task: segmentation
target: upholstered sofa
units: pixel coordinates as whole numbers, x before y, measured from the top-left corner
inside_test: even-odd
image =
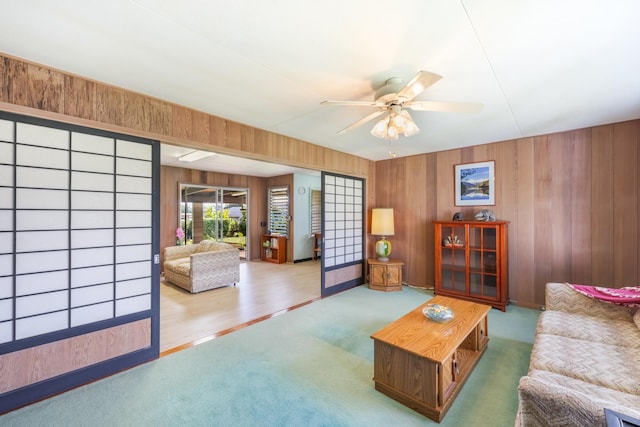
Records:
[[[239,282],[239,252],[234,246],[224,243],[205,240],[197,244],[190,245],[166,247],[164,251],[164,261],[163,266],[165,280],[178,286],[190,292],[195,293],[232,284]]]
[[[640,309],[606,303],[579,293],[565,283],[547,283],[545,294],[546,311],[542,312],[539,318],[527,376],[521,378],[518,388],[519,403],[516,426],[605,426],[604,407],[636,418],[640,417]]]

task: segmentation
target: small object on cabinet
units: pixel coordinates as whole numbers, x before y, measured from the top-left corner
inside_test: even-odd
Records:
[[[454,246],[459,247],[463,246],[463,243],[459,240],[458,236],[454,235],[453,236],[449,235],[444,241],[444,246],[449,247]]]
[[[493,211],[489,209],[484,209],[479,212],[475,214],[475,219],[479,221],[491,222],[495,222],[496,221],[496,217]]]
[[[462,212],[455,212],[452,218],[453,221],[464,221],[464,218]]]

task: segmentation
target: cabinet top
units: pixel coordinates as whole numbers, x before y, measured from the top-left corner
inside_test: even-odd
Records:
[[[387,261],[382,261],[375,258],[368,258],[367,261],[369,264],[382,265],[404,265],[404,262],[400,260],[396,259],[391,259]]]
[[[467,224],[474,225],[504,225],[509,224],[510,221],[501,220],[491,221],[457,221],[450,220],[446,221],[434,221],[434,224],[440,224],[451,225],[449,224],[458,225],[463,225]]]

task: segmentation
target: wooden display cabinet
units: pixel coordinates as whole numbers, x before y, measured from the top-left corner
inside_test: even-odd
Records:
[[[261,261],[271,262],[279,264],[286,262],[286,237],[277,235],[263,235],[261,241]]]
[[[376,259],[368,259],[369,273],[369,287],[374,290],[387,291],[402,291],[402,267],[404,263],[398,260],[380,261]]]
[[[444,295],[491,305],[505,312],[508,302],[508,256],[507,237],[508,221],[487,222],[473,221],[436,221],[435,226],[435,294]]]

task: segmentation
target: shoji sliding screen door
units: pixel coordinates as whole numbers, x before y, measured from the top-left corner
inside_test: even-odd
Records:
[[[32,118],[0,113],[0,367],[2,374],[0,385],[0,412],[112,373],[158,356],[159,316],[159,142]]]
[[[321,293],[323,297],[364,283],[364,234],[365,220],[364,216],[365,196],[364,179],[322,172],[322,229],[322,259]]]

